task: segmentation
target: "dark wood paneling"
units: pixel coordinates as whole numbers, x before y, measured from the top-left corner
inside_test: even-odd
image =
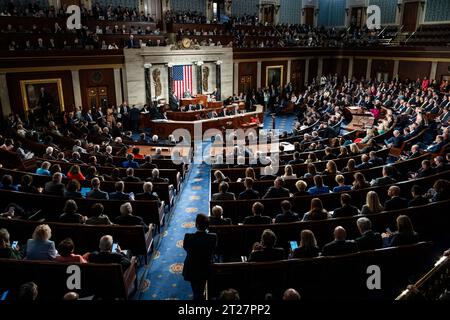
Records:
[[[305,78],[305,60],[292,60],[291,63],[291,67],[290,82],[298,89],[302,88],[304,84]]]
[[[403,26],[404,26],[403,30],[406,32],[412,32],[416,31],[417,22],[417,18],[419,7],[419,2],[409,2],[411,3],[406,3],[404,4],[403,17]]]
[[[251,77],[251,88],[256,89],[257,85],[257,62],[241,62],[239,63],[238,72],[238,88],[235,88],[236,93],[240,93],[237,91],[242,91],[241,88],[241,78],[244,77]]]
[[[318,67],[318,59],[311,59],[309,63],[308,81],[309,82],[310,82],[314,79],[312,78],[316,78],[318,74],[317,75]]]
[[[110,105],[116,105],[115,85],[114,78],[114,69],[88,69],[79,71],[80,85],[81,94],[82,98],[82,102],[84,107],[88,106],[87,88],[92,87],[107,87],[108,96],[108,100]],[[99,77],[97,79],[100,81],[96,81],[94,75],[98,73]]]
[[[431,67],[431,62],[411,61],[400,61],[399,64],[399,69],[398,74],[400,79],[404,79],[408,78],[412,80],[419,78],[427,77],[430,75]]]
[[[367,67],[367,59],[354,59],[353,70],[353,76],[357,79],[365,78],[366,77]]]
[[[70,71],[50,71],[46,72],[7,73],[6,77],[11,107],[12,111],[19,114],[23,114],[23,103],[20,85],[20,80],[26,80],[49,79],[60,78],[62,82],[63,95],[64,99],[65,109],[68,110],[73,110],[74,102],[74,97],[72,81],[72,76]]]
[[[388,60],[375,59],[372,61],[371,76],[373,80],[378,72],[387,73],[389,74],[389,79],[391,79],[393,75],[394,64],[394,60]]]
[[[266,61],[262,62],[262,76],[261,74],[262,85],[263,87],[266,86],[266,67],[271,66],[283,66],[283,86],[286,85],[287,81],[287,60],[280,60],[278,61]]]
[[[439,62],[437,66],[436,79],[437,80],[439,81],[443,79],[443,77],[449,77],[450,75],[450,62]]]
[[[324,75],[333,74],[331,75],[337,74],[341,77],[345,75],[346,77],[348,74],[349,59],[343,59],[329,58],[327,59],[323,59],[323,67],[322,71]]]

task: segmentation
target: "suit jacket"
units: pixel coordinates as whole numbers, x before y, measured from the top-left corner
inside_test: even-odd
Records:
[[[59,222],[70,223],[83,223],[83,217],[78,213],[64,213],[59,216]]]
[[[242,224],[251,225],[270,224],[271,224],[272,220],[271,218],[267,216],[262,216],[257,215],[253,216],[246,216]]]
[[[408,207],[419,206],[425,205],[430,203],[429,202],[428,199],[422,196],[417,196],[408,202]]]
[[[218,218],[211,216],[209,218],[209,224],[212,225],[231,225],[231,219],[229,218]]]
[[[182,271],[183,276],[186,281],[205,280],[209,278],[212,259],[213,254],[216,247],[217,239],[217,235],[213,233],[210,233],[199,231],[195,233],[187,233],[184,238],[183,247],[187,254],[184,262],[183,273]]]
[[[251,252],[248,262],[258,262],[273,261],[282,260],[285,258],[285,254],[284,249],[280,248],[263,248],[265,249]]]
[[[220,192],[213,194],[212,199],[213,201],[222,200],[236,200],[234,194],[230,192],[222,193],[224,192]]]
[[[376,178],[373,186],[383,186],[392,184],[396,183],[396,180],[388,176],[384,177],[382,177]]]
[[[141,182],[141,179],[139,177],[131,176],[127,176],[122,179],[125,182]]]
[[[412,234],[412,235],[396,232],[390,237],[384,239],[384,247],[398,246],[405,245],[414,244],[418,242],[419,238],[417,233]]]
[[[109,194],[109,199],[112,200],[130,200],[130,195],[126,193],[122,192],[113,192]]]
[[[385,211],[389,211],[394,210],[403,209],[408,207],[408,202],[406,199],[399,197],[395,197],[385,201],[385,204],[384,205]]]
[[[127,161],[129,160],[122,162],[122,167],[127,168],[139,168],[139,163],[135,161]]]
[[[147,193],[143,193],[137,194],[136,193],[135,200],[149,200],[149,201],[153,200],[160,201],[159,197],[156,195],[155,194],[146,192]]]
[[[378,249],[382,247],[382,239],[380,233],[374,232],[372,230],[365,232],[362,236],[354,240],[357,244],[360,251],[369,250],[373,250]]]
[[[25,260],[54,260],[57,254],[55,247],[55,243],[49,240],[45,241],[42,241],[31,239],[30,238],[27,242]]]
[[[248,200],[259,199],[260,197],[260,196],[259,192],[253,189],[247,189],[239,194],[238,199],[241,200]]]
[[[64,184],[60,183],[56,183],[52,181],[50,181],[45,184],[44,191],[45,194],[56,195],[63,197],[64,195],[65,188]]]
[[[109,197],[108,193],[100,190],[99,190],[94,189],[89,192],[88,191],[87,198],[90,199],[97,199],[101,200],[103,199],[108,200],[109,198]]]
[[[333,214],[333,218],[345,217],[349,217],[354,216],[359,214],[359,210],[355,206],[349,205],[345,205],[340,208],[334,210]]]
[[[302,219],[300,219],[298,214],[293,212],[287,212],[279,214],[278,214],[275,219],[275,223],[286,223],[299,221]]]
[[[290,196],[289,191],[288,189],[282,187],[278,189],[273,186],[269,188],[267,192],[263,197],[263,199],[268,198],[286,198]]]
[[[346,240],[340,241],[335,240],[323,246],[322,255],[325,256],[330,256],[343,255],[358,252],[358,247],[355,241]]]
[[[115,263],[120,264],[122,268],[122,271],[125,271],[131,264],[130,260],[123,254],[122,253],[114,252],[96,252],[98,251],[90,253],[88,258],[89,262],[94,263],[106,264]]]
[[[135,225],[142,225],[145,231],[146,232],[147,232],[149,228],[147,224],[145,223],[141,217],[133,215],[126,215],[124,216],[120,216],[116,217],[115,222],[116,223],[120,225],[132,226]]]

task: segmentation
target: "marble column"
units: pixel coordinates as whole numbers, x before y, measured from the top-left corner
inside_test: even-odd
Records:
[[[221,93],[221,66],[222,62],[223,61],[219,60],[217,61],[216,62],[216,87]]]
[[[233,77],[233,90],[235,94],[239,94],[239,63],[235,62],[234,64]]]
[[[171,63],[167,65],[168,67],[168,90],[169,96],[170,98],[173,94],[173,66]],[[180,99],[183,97],[178,97],[176,98]]]
[[[371,73],[372,63],[372,59],[368,59],[367,62],[366,76],[366,80],[371,78]]]
[[[121,68],[115,68],[113,69],[114,73],[114,81],[115,89],[116,101],[116,105],[118,105],[122,103],[123,101],[123,94],[121,80]]]
[[[291,59],[288,59],[287,64],[287,72],[286,77],[287,81],[286,84],[291,82]]]
[[[305,72],[304,77],[305,85],[308,85],[309,81],[309,68],[310,60],[309,58],[305,60]]]
[[[145,65],[144,63],[144,70],[145,76],[144,74],[145,80],[145,95],[146,99],[145,100],[147,105],[151,105],[152,103],[151,86],[151,82],[150,69],[152,65],[150,63],[146,63]]]
[[[72,83],[74,95],[74,99],[75,107],[82,106],[82,99],[80,83],[79,75],[79,71],[77,70],[72,70],[71,73],[72,79]]]
[[[354,58],[352,57],[349,58],[348,70],[347,79],[351,79],[353,75],[354,62]]]
[[[320,80],[321,75],[322,77],[323,69],[323,58],[319,58],[318,61],[318,65],[317,76]]]
[[[203,90],[202,81],[202,68],[203,62],[201,61],[199,61],[195,64],[198,66],[196,68],[197,72],[197,94],[202,94]]]
[[[431,67],[429,79],[431,80],[436,79],[438,63],[437,61],[433,61]]]
[[[256,80],[257,88],[262,88],[262,63],[261,61],[257,61],[257,78]]]
[[[6,117],[12,112],[10,102],[9,95],[6,78],[6,73],[0,73],[0,98],[2,110],[3,117]]]
[[[398,79],[399,69],[399,60],[395,60],[394,62],[394,66],[393,70],[392,79],[394,78]]]

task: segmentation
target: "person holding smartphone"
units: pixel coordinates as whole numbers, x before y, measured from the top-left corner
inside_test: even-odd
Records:
[[[300,246],[296,246],[298,242],[294,241],[291,241],[291,258],[299,259],[306,258],[313,258],[318,256],[321,250],[318,248],[316,239],[314,233],[310,230],[302,230],[300,236]]]
[[[18,241],[13,241],[12,245],[11,243],[10,245],[10,237],[9,233],[6,229],[2,228],[0,230],[0,258],[5,259],[11,259],[20,260],[22,259],[22,255],[19,251]]]

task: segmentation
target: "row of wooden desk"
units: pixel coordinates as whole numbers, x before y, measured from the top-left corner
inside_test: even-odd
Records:
[[[225,109],[226,111],[241,110],[245,110],[245,104],[242,104],[236,105],[231,105],[224,107],[221,106],[217,107],[211,107],[199,110],[189,111],[167,111],[166,113],[167,119],[177,121],[194,121],[207,118],[208,114],[209,113],[214,111],[218,113]]]

